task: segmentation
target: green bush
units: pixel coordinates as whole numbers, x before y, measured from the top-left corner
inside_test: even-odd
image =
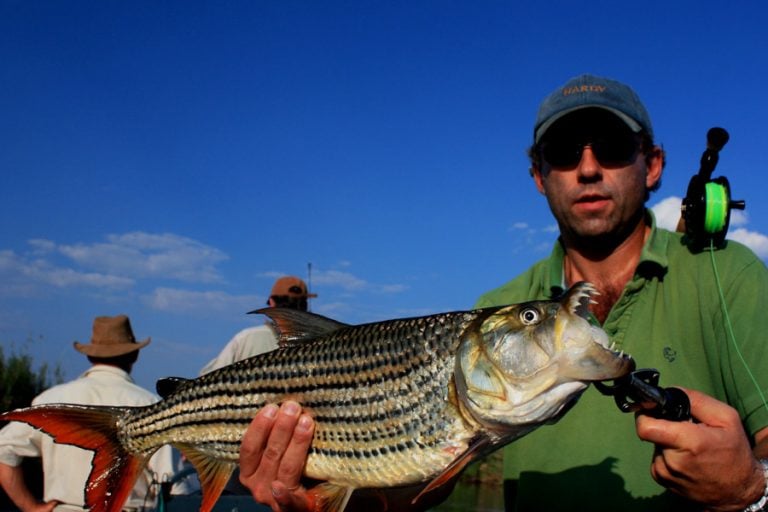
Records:
[[[29,406],[33,398],[52,385],[61,383],[63,379],[59,365],[51,372],[47,364],[42,364],[37,372],[33,369],[32,358],[27,354],[19,354],[13,353],[8,357],[0,345],[0,412],[14,409]],[[22,463],[24,479],[31,493],[39,499],[43,497],[43,484],[41,459],[37,458],[25,458]],[[4,491],[0,490],[0,510],[16,510]],[[6,422],[0,422],[0,427],[4,426]]]
[[[47,364],[42,364],[36,372],[33,368],[32,359],[28,354],[21,354],[13,353],[7,356],[0,346],[0,412],[14,409],[29,406],[33,398],[49,387],[63,381],[61,369],[58,365],[52,372]]]

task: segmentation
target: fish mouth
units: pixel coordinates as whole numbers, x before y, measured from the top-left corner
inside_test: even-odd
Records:
[[[583,381],[596,381],[611,380],[625,375],[636,368],[634,359],[622,350],[618,351],[603,329],[589,322],[590,317],[589,306],[595,302],[592,297],[599,294],[596,288],[589,282],[578,282],[571,287],[561,301],[561,306],[567,314],[558,316],[557,322],[561,337],[564,357],[561,361],[561,377]]]

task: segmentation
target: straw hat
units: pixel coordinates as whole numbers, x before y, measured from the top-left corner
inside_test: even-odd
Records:
[[[103,316],[94,318],[92,338],[90,344],[81,344],[75,340],[74,347],[77,351],[89,356],[104,358],[114,357],[126,354],[141,349],[150,343],[150,337],[141,342],[137,342],[132,331],[129,318],[125,314],[112,317]]]

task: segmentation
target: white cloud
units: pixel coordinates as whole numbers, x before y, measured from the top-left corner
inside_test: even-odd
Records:
[[[40,280],[56,286],[62,288],[73,286],[88,286],[98,288],[103,288],[122,289],[131,287],[134,283],[133,279],[111,275],[92,272],[79,272],[72,269],[64,268],[42,268],[39,273]]]
[[[107,236],[107,242],[101,243],[66,245],[59,245],[56,250],[79,265],[108,273],[134,277],[156,277],[192,282],[221,282],[222,278],[215,265],[229,258],[222,251],[189,238],[171,234],[154,234],[139,232],[126,233],[128,234]]]
[[[372,283],[349,272],[338,270],[323,270],[313,266],[310,286],[312,291],[320,294],[319,300],[312,301],[310,305],[311,310],[327,316],[336,317],[352,312],[359,313],[359,303],[355,306],[351,306],[347,303],[342,301],[334,302],[328,302],[332,298],[341,296],[347,299],[356,297],[363,293],[367,295],[373,294],[388,295],[400,294],[408,290],[409,286],[405,284],[394,283],[382,284]],[[285,272],[275,271],[267,271],[259,274],[259,276],[274,279],[287,275]],[[336,264],[342,267],[351,267],[352,263],[347,260]],[[304,276],[299,277],[306,280]]]
[[[44,239],[28,239],[29,250],[20,254],[12,250],[0,250],[0,281],[4,282],[0,295],[7,297],[33,296],[41,294],[52,287],[60,289],[81,287],[109,290],[124,290],[135,286],[138,281],[144,279],[162,279],[202,283],[223,282],[217,264],[228,258],[222,251],[189,238],[171,234],[155,234],[139,232],[132,232],[120,235],[108,235],[105,242],[64,244]]]
[[[749,218],[747,212],[740,210],[731,210],[730,223],[730,227],[737,227],[746,225],[749,221]]]
[[[675,231],[680,218],[682,197],[671,196],[664,199],[655,204],[651,208],[656,218],[657,225],[668,230]]]
[[[524,232],[524,234],[532,236],[542,234],[540,233],[548,234],[555,233],[559,233],[559,229],[557,224],[552,224],[542,227],[532,227],[529,223],[522,221],[513,222],[508,231],[520,231]]]
[[[21,256],[10,250],[2,250],[0,254],[0,276],[4,284],[4,296],[28,296],[40,292],[40,288],[46,285],[61,288],[76,286],[83,286],[95,288],[124,289],[131,287],[134,283],[134,279],[95,272],[78,271],[74,269],[58,266],[44,259]]]
[[[313,274],[313,284],[339,287],[347,291],[363,290],[370,285],[364,280],[359,278],[348,272],[332,270],[327,271],[321,271]]]
[[[232,295],[222,291],[196,291],[159,287],[145,298],[145,302],[154,309],[167,312],[180,313],[194,313],[198,314],[226,312],[246,312],[257,308],[265,302],[266,298],[253,295]]]
[[[409,288],[407,285],[399,284],[393,284],[389,285],[379,285],[379,292],[390,294],[401,293],[405,291]]]
[[[36,254],[44,254],[52,252],[55,248],[56,244],[51,241],[43,239],[32,239],[28,241],[29,245],[33,247],[33,252]]]
[[[762,259],[768,259],[768,236],[741,228],[730,231],[727,238],[740,242],[750,248],[756,255]]]
[[[403,284],[379,284],[371,283],[352,274],[353,273],[334,270],[314,272],[312,280],[313,284],[317,284],[330,287],[338,287],[345,291],[350,292],[366,291],[367,292],[391,294],[400,293],[408,289],[408,286]]]

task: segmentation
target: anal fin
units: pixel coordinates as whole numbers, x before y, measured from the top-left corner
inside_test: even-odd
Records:
[[[235,462],[226,461],[214,458],[191,445],[185,444],[176,444],[176,446],[195,468],[198,474],[202,489],[202,500],[200,508],[200,512],[210,512],[213,508],[227,483],[231,477],[237,465]]]

